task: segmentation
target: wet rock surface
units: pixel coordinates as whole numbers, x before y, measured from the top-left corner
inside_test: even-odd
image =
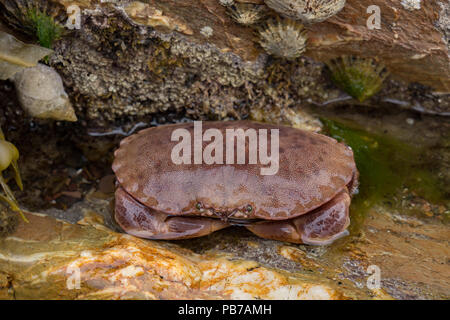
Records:
[[[4,281],[0,282],[0,295],[4,298],[24,299],[28,298],[125,299],[203,299],[245,298],[274,299],[325,299],[350,298],[334,284],[326,279],[315,281],[313,276],[290,273],[266,267],[257,262],[238,259],[234,256],[212,251],[202,254],[198,254],[170,243],[147,241],[111,231],[91,220],[92,225],[86,225],[87,219],[75,226],[43,216],[29,214],[30,224],[22,224],[9,236],[1,239],[0,267]],[[79,283],[73,281],[73,272],[79,272]],[[352,293],[367,294],[361,290],[354,288]],[[22,248],[24,243],[29,243],[26,249]]]
[[[78,207],[78,215],[85,214],[84,218],[76,224],[70,224],[41,215],[26,215],[31,224],[21,223],[9,234],[1,238],[0,267],[3,277],[10,280],[0,285],[0,297],[13,299],[37,298],[116,299],[220,299],[224,298],[247,299],[448,299],[450,294],[448,255],[448,227],[436,222],[424,222],[419,219],[389,212],[382,208],[375,208],[366,215],[366,222],[357,235],[349,239],[343,239],[329,247],[311,247],[260,239],[239,228],[219,232],[204,238],[179,242],[149,241],[114,232],[102,225],[103,218],[92,211],[102,201],[92,200]],[[370,290],[366,287],[372,272],[367,268],[374,265],[379,268],[381,277],[381,290]],[[73,272],[80,272],[80,289],[73,288]]]

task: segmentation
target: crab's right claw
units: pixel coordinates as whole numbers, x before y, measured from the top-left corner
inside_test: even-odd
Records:
[[[162,239],[166,240],[185,239],[203,236],[207,235],[213,232],[230,226],[229,224],[218,219],[213,219],[205,217],[195,217],[171,216],[144,206],[128,194],[123,188],[119,187],[116,191],[115,196],[115,219],[120,226],[128,233],[138,237],[150,239]]]
[[[261,237],[275,240],[314,245],[327,245],[339,238],[348,234],[347,228],[350,222],[349,215],[350,198],[347,188],[337,195],[331,200],[312,212],[292,219],[279,221],[267,221],[246,226],[253,233]]]

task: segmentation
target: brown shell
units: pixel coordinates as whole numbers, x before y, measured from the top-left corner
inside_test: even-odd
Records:
[[[268,166],[259,164],[209,165],[204,164],[176,165],[171,160],[171,149],[180,142],[171,142],[171,135],[174,129],[184,128],[190,131],[193,138],[194,123],[188,123],[163,126],[145,129],[123,140],[115,154],[115,159],[112,167],[119,183],[126,191],[142,204],[170,215],[205,215],[206,210],[197,210],[197,203],[201,203],[203,208],[222,213],[228,213],[238,210],[244,211],[249,204],[254,209],[244,218],[249,219],[259,218],[271,220],[281,220],[295,217],[307,213],[332,199],[346,187],[356,183],[353,179],[357,172],[351,149],[333,139],[326,136],[292,128],[247,121],[230,121],[228,122],[203,122],[203,132],[210,128],[220,129],[225,138],[225,130],[241,128],[245,130],[249,128],[260,129],[279,129],[279,172],[275,175],[260,175],[260,168]],[[203,141],[203,148],[210,143]]]

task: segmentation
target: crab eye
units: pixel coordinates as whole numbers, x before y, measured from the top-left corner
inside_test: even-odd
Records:
[[[253,209],[251,205],[247,205],[245,209],[247,213],[248,211],[248,213],[252,212]]]
[[[197,210],[201,210],[203,207],[202,203],[201,202],[197,202],[196,204],[196,208]]]

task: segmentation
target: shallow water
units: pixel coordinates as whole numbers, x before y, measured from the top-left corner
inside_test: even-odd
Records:
[[[411,214],[426,217],[432,216],[447,223],[449,219],[449,187],[440,171],[439,164],[433,156],[428,153],[428,146],[413,143],[413,141],[401,141],[397,136],[389,136],[383,133],[384,128],[379,128],[376,133],[367,132],[360,126],[350,121],[341,122],[323,118],[326,133],[340,141],[344,142],[352,147],[360,176],[359,193],[354,197],[351,208],[352,218],[352,226],[351,230],[356,231],[368,209],[376,205],[382,205],[405,214]],[[446,141],[438,141],[436,145],[441,146]],[[419,202],[417,206],[414,202]]]

